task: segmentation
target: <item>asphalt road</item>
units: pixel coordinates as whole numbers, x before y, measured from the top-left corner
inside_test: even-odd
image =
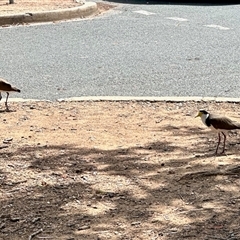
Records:
[[[159,4],[120,4],[116,8],[104,15],[93,19],[47,24],[0,28],[0,76],[7,79],[22,89],[22,93],[10,96],[17,97],[54,100],[59,98],[87,96],[203,96],[240,97],[240,20],[239,16],[240,5],[209,6],[193,5]]]

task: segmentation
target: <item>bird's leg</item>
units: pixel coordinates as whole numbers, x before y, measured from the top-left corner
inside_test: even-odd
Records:
[[[224,136],[223,149],[221,153],[222,155],[225,151],[225,148],[226,136],[224,132],[222,132],[223,136]]]
[[[221,140],[220,131],[218,134],[218,139],[219,137],[217,147],[215,153],[216,155],[218,150],[218,148]]]
[[[9,95],[8,91],[7,94],[7,95],[5,103],[6,109],[6,111],[9,111],[8,104],[7,106],[7,102]]]
[[[0,93],[0,102],[2,98],[1,92]]]

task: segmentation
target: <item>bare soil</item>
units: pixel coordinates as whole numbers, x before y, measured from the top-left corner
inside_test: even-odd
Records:
[[[169,102],[101,101],[88,101],[84,102],[9,102],[10,112],[5,112],[3,102],[1,106],[0,119],[1,142],[0,150],[0,239],[55,239],[66,240],[75,239],[98,240],[113,239],[171,240],[188,239],[192,240],[219,239],[240,239],[240,192],[240,174],[239,137],[236,131],[231,132],[227,138],[226,155],[214,155],[216,145],[217,135],[204,126],[199,118],[194,118],[200,107],[224,114],[239,121],[239,104],[230,103],[196,102],[173,103]]]
[[[10,0],[0,0],[0,16],[16,14],[39,12],[46,11],[62,9],[76,7],[83,5],[84,0],[82,1],[77,2],[74,0],[15,0],[15,4],[8,4]],[[114,7],[115,6],[103,3],[97,3],[98,5],[98,14],[102,13]]]

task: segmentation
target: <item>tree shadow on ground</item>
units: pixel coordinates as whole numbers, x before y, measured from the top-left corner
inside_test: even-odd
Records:
[[[59,145],[20,147],[11,153],[6,152],[2,154],[10,167],[1,170],[0,229],[0,239],[24,239],[39,231],[39,237],[45,238],[64,239],[160,239],[186,239],[209,239],[213,236],[223,239],[239,239],[240,235],[239,222],[239,209],[240,205],[239,186],[239,174],[238,167],[230,169],[228,163],[216,167],[216,159],[213,155],[205,154],[197,157],[195,153],[202,149],[202,153],[206,153],[209,146],[208,140],[204,138],[199,139],[196,134],[195,139],[196,144],[184,147],[172,140],[152,142],[142,146],[105,150],[97,148],[82,148],[72,145]],[[178,137],[192,138],[196,129],[186,129],[185,133],[177,129]],[[232,165],[237,165],[238,159],[232,158]],[[231,149],[231,154],[236,152],[240,149]]]

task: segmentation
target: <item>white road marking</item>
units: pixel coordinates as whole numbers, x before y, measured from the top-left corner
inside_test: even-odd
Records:
[[[144,10],[140,10],[136,11],[133,11],[133,12],[145,15],[155,15],[156,13],[149,12]]]
[[[187,21],[188,21],[188,19],[175,17],[166,17],[166,19],[168,19],[182,22]]]
[[[231,28],[220,26],[221,25],[217,25],[211,24],[213,25],[204,25],[204,26],[212,28],[215,28],[221,30],[228,30]]]

